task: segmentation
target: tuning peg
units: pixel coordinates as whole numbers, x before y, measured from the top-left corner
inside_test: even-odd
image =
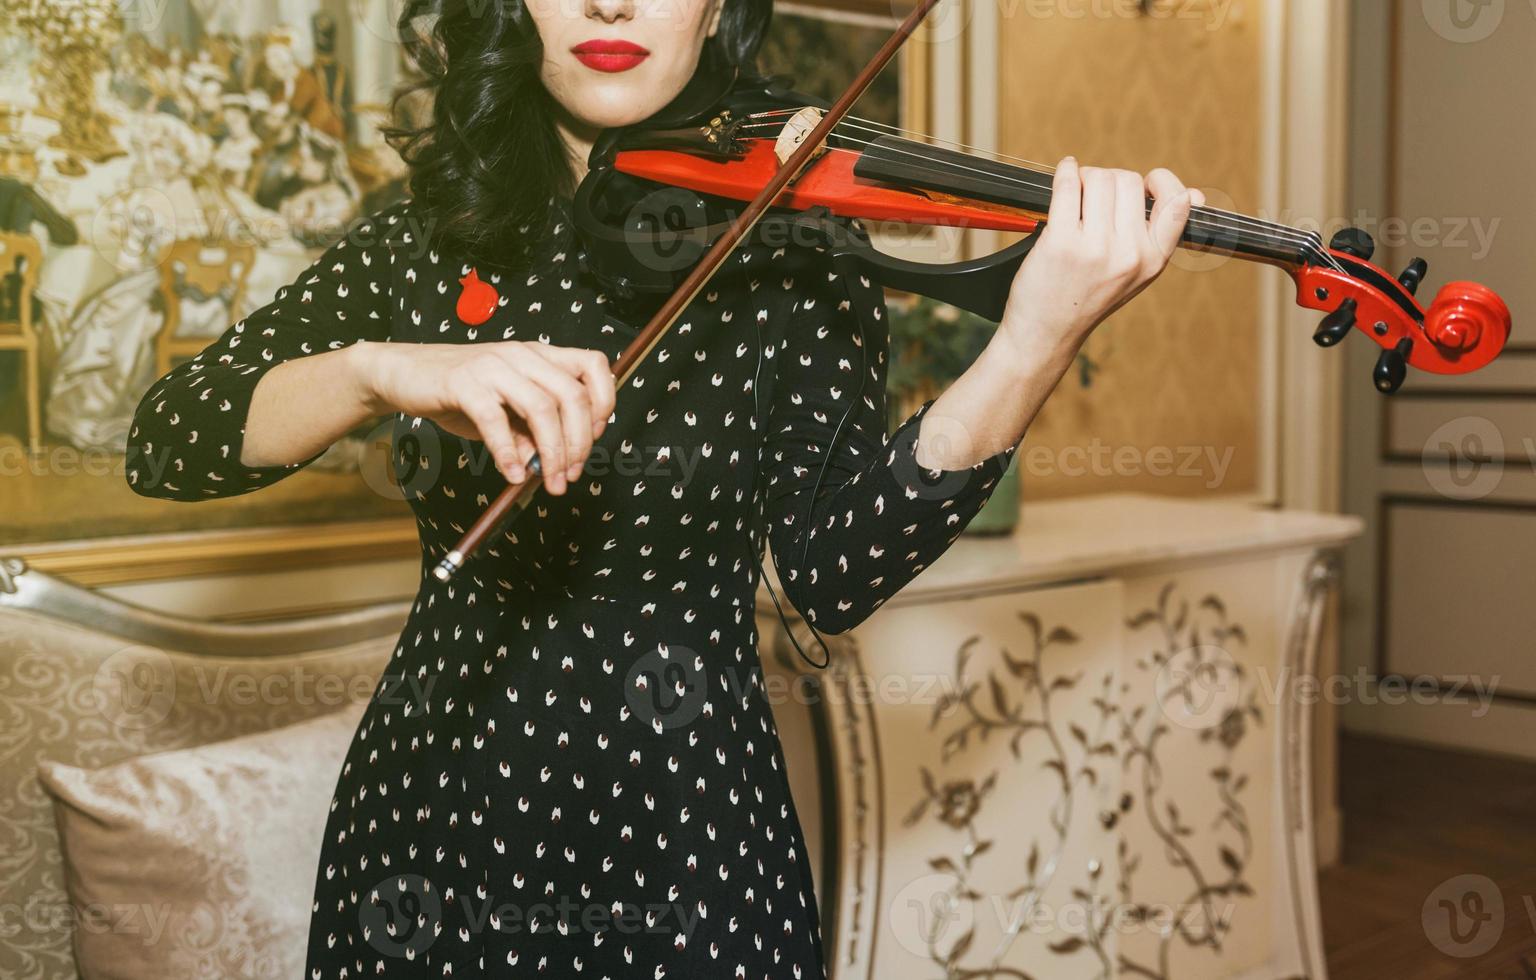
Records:
[[[1330,243],[1330,248],[1336,251],[1340,251],[1369,262],[1374,253],[1375,246],[1372,236],[1360,229],[1351,227],[1342,229],[1334,235]]]
[[[1426,260],[1422,258],[1414,258],[1400,275],[1398,280],[1405,290],[1411,294],[1415,294],[1426,274],[1428,265]]]
[[[1403,337],[1393,348],[1383,350],[1373,370],[1373,380],[1377,389],[1385,394],[1393,394],[1400,388],[1406,378],[1407,368],[1407,359],[1412,349],[1412,339]]]
[[[1329,348],[1335,346],[1354,329],[1356,322],[1357,301],[1353,298],[1346,298],[1336,310],[1325,317],[1314,334],[1314,340],[1320,347]]]

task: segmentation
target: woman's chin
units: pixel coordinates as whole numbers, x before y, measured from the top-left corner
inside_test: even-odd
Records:
[[[650,117],[665,107],[676,93],[669,94],[664,84],[636,78],[632,81],[604,83],[588,86],[579,97],[566,104],[565,108],[570,117],[583,126],[594,129],[608,129],[632,125]]]
[[[595,130],[618,128],[635,124],[647,118],[661,107],[636,112],[637,107],[631,104],[624,106],[615,106],[602,110],[590,110],[574,115],[583,127]]]

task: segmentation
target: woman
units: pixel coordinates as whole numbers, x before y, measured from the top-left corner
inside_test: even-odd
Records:
[[[421,531],[424,577],[412,614],[355,735],[337,785],[316,882],[307,977],[823,977],[823,952],[810,871],[758,662],[753,612],[765,536],[790,599],[823,633],[849,630],[944,552],[987,499],[1038,409],[1094,326],[1162,271],[1187,218],[1193,197],[1174,176],[1059,167],[1048,229],[1017,277],[1004,323],[978,363],[885,438],[886,335],[860,336],[857,303],[883,323],[879,287],[838,277],[818,249],[744,247],[618,393],[610,368],[639,326],[613,313],[566,221],[569,193],[599,132],[658,112],[697,74],[749,63],[769,17],[768,0],[684,0],[643,10],[627,0],[509,4],[439,0],[405,12],[438,15],[431,38],[411,42],[438,101],[437,127],[407,136],[414,198],[375,214],[275,299],[148,391],[136,418],[129,480],[139,492],[189,501],[247,492],[284,478],[371,417],[394,415],[401,473]],[[536,451],[548,480],[533,506],[444,585],[428,573],[506,482],[521,483]],[[475,327],[456,317],[456,302],[472,270],[501,296],[491,320]]]

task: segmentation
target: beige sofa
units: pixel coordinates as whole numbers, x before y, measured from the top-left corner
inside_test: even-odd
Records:
[[[155,777],[155,766],[171,761],[194,775],[181,808],[201,820],[206,786],[226,743],[236,759],[228,773],[255,760],[308,767],[308,771],[279,773],[330,797],[342,749],[400,630],[408,607],[401,604],[283,623],[235,626],[194,623],[117,602],[29,569],[16,559],[0,559],[0,906],[0,977],[18,980],[141,975],[145,964],[130,967],[96,940],[119,940],[133,909],[106,902],[88,936],[70,896],[103,894],[101,883],[82,880],[75,858],[119,865],[104,872],[119,891],[139,884],[138,869],[122,862],[142,858],[122,811],[135,803],[121,798],[121,787]],[[191,892],[228,895],[227,883],[195,880],[224,870],[176,858],[173,867],[142,865],[146,881],[158,873],[182,897]],[[223,968],[211,947],[188,955],[205,956],[200,975],[260,975],[260,963]],[[302,875],[314,873],[314,855],[288,852],[290,893],[303,889]],[[311,756],[291,740],[323,729],[326,745]],[[305,906],[290,910],[284,952],[291,963],[293,922],[308,917]],[[61,831],[82,850],[67,862],[61,850]],[[278,730],[294,733],[280,752],[271,748]],[[247,929],[248,946],[260,948],[260,931]],[[259,789],[258,804],[283,795]],[[104,805],[111,817],[91,812]]]

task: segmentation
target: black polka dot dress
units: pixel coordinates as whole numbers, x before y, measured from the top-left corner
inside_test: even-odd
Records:
[[[582,476],[560,497],[544,492],[446,584],[430,571],[505,484],[481,446],[402,413],[393,420],[394,469],[420,527],[421,585],[405,628],[358,727],[336,784],[315,883],[306,973],[309,978],[816,978],[824,977],[822,938],[808,860],[759,663],[753,606],[766,542],[790,602],[825,634],[852,629],[945,551],[989,497],[1014,448],[959,471],[924,471],[914,463],[915,434],[928,402],[887,435],[885,310],[879,287],[837,275],[819,249],[742,248],[620,390],[615,411]],[[645,320],[606,298],[565,224],[522,272],[475,271],[500,297],[491,319],[472,327],[456,311],[470,266],[429,246],[409,200],[369,216],[269,303],[150,387],[130,430],[128,480],[139,494],[190,501],[247,493],[289,476],[305,464],[254,468],[238,463],[250,396],[261,376],[279,363],[361,341],[470,344],[518,340],[599,349],[615,361]],[[860,327],[858,303],[878,329]]]

